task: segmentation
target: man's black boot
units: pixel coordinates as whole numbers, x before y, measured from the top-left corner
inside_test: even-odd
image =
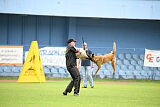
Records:
[[[63,93],[63,95],[67,95],[67,91],[65,90]]]

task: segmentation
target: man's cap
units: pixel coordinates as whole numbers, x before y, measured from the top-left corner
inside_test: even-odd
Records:
[[[68,44],[72,42],[76,42],[77,41],[73,39],[69,39],[67,42]]]

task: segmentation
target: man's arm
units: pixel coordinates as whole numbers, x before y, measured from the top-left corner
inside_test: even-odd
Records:
[[[81,61],[80,57],[78,60],[78,64],[77,67],[79,71],[79,66]]]
[[[69,48],[71,49],[70,50],[74,52],[74,53],[78,53],[79,51],[73,46]]]

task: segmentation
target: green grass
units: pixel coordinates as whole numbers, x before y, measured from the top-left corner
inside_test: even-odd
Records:
[[[116,83],[95,83],[95,88],[93,89],[89,87],[87,89],[81,88],[80,92],[80,96],[78,97],[73,96],[73,92],[68,94],[67,96],[63,96],[62,93],[68,84],[68,82],[61,82],[39,83],[27,83],[7,82],[0,82],[0,107],[160,107],[160,84],[138,84]],[[81,86],[83,85],[82,83]]]
[[[114,79],[116,80],[112,79],[99,79],[95,78],[94,81],[98,81],[111,82],[135,82],[148,83],[160,83],[160,80],[155,80],[157,81],[153,80],[122,80]],[[46,78],[46,80],[59,80],[64,81],[62,80],[66,81],[70,81],[72,79],[70,78]],[[18,77],[0,77],[0,80],[18,80]]]

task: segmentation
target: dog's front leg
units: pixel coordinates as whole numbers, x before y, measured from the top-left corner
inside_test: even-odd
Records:
[[[98,68],[93,76],[94,78],[101,67],[101,65],[99,65]]]

